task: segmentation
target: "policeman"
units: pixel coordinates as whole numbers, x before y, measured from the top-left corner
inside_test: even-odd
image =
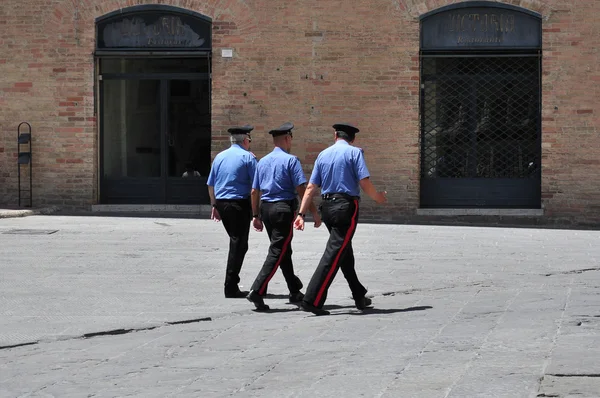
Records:
[[[248,249],[248,241],[251,218],[251,212],[250,193],[257,162],[255,157],[249,150],[251,139],[250,133],[255,127],[248,125],[240,127],[229,128],[231,147],[215,156],[207,182],[212,209],[211,218],[217,222],[222,220],[227,233],[230,238],[224,292],[226,298],[244,298],[248,292],[241,292],[238,285],[240,280],[239,275],[245,255]]]
[[[255,280],[247,297],[248,300],[254,303],[258,311],[264,311],[270,309],[263,301],[270,280],[280,266],[289,290],[289,301],[293,303],[300,303],[304,296],[300,291],[303,286],[299,278],[294,274],[291,243],[293,235],[293,223],[298,205],[297,194],[303,197],[306,186],[306,180],[299,159],[289,153],[291,149],[293,136],[292,130],[295,126],[291,123],[286,123],[268,133],[273,136],[274,150],[259,161],[254,178],[252,192],[253,226],[255,230],[262,231],[264,223],[270,240],[269,251],[263,266]],[[316,227],[320,227],[321,221],[315,205],[311,202],[307,206],[312,212]]]
[[[370,175],[364,160],[362,149],[349,145],[354,143],[355,135],[360,130],[349,124],[334,124],[335,144],[321,152],[316,159],[313,171],[297,217],[294,223],[296,229],[303,230],[305,214],[318,187],[321,187],[322,201],[320,206],[322,218],[330,233],[325,251],[311,279],[301,306],[306,311],[319,315],[326,315],[330,313],[322,308],[327,296],[328,289],[340,267],[349,285],[357,308],[362,310],[371,304],[371,299],[364,297],[367,291],[356,276],[352,240],[357,225],[359,213],[360,188],[379,204],[387,201],[386,192],[377,192],[370,179]]]

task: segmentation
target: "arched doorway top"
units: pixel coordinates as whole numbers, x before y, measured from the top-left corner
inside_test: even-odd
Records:
[[[467,1],[442,7],[424,14],[420,17],[421,33],[421,50],[429,51],[480,50],[496,50],[503,49],[518,50],[542,49],[542,19],[540,14],[520,7],[502,3],[486,1]]]
[[[187,15],[191,17],[202,19],[211,24],[213,20],[209,17],[194,11],[178,7],[160,4],[145,4],[143,5],[138,5],[119,9],[96,18],[94,22],[99,23],[109,19],[121,17],[130,14],[149,12],[163,12],[167,13]]]
[[[510,10],[510,11],[523,13],[541,19],[542,15],[536,12],[520,7],[509,4],[489,1],[466,1],[464,2],[454,3],[430,11],[420,15],[419,19],[423,20],[440,13],[451,11],[459,11],[468,8],[490,8]]]
[[[165,5],[139,5],[115,10],[96,19],[96,49],[102,51],[137,51],[151,49],[157,51],[195,51],[210,52],[212,45],[212,19],[197,12],[177,7]]]

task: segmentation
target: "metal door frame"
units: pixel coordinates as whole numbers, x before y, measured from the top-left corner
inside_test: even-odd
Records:
[[[161,146],[160,163],[161,161],[160,194],[159,204],[165,204],[169,203],[167,190],[168,180],[168,151],[167,132],[169,128],[168,111],[169,89],[171,80],[208,80],[208,111],[212,115],[212,76],[211,65],[212,61],[210,52],[197,52],[192,56],[173,56],[169,58],[208,58],[208,73],[117,73],[97,74],[99,102],[98,112],[99,140],[98,166],[99,174],[99,192],[98,196],[100,204],[111,204],[106,195],[107,190],[104,175],[104,128],[103,124],[104,110],[104,81],[115,80],[159,80],[159,102]],[[127,55],[114,53],[97,56],[95,64],[99,66],[100,59],[105,57],[122,58],[164,58],[161,53],[155,52],[149,57],[145,54],[139,55],[128,53]],[[96,68],[100,73],[100,67]]]

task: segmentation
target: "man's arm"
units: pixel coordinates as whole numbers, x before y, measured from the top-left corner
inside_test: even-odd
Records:
[[[214,191],[214,186],[208,185],[208,190],[210,201],[212,207],[211,212],[211,219],[212,219],[217,222],[221,221],[221,217],[216,207],[216,199]]]
[[[260,233],[263,229],[263,225],[262,221],[260,217],[260,203],[261,191],[253,188],[251,192],[251,204],[253,217],[252,222],[253,228]]]
[[[319,214],[318,213],[317,208],[314,202],[311,197],[310,204],[308,208],[308,209],[311,213],[313,215],[314,223],[315,228],[318,228],[321,224],[321,218]],[[297,187],[296,188],[299,195],[301,199],[303,199],[307,190],[305,184],[302,184]]]
[[[213,206],[216,204],[216,200],[214,192],[214,187],[209,185],[208,188],[208,190],[210,201],[211,206]]]
[[[313,196],[315,195],[318,188],[314,183],[309,183],[302,197],[302,200],[298,215],[294,223],[294,228],[298,230],[304,230],[304,218],[299,214],[305,214],[309,208],[314,207],[314,203],[312,203]],[[315,224],[316,227],[316,221]]]
[[[260,207],[260,203],[261,191],[253,188],[251,191],[252,215],[259,215]]]
[[[296,189],[301,200],[303,199],[306,191],[306,184],[302,184],[298,186],[297,185]],[[311,214],[315,214],[317,210],[315,204],[314,206],[314,201],[311,200],[308,210],[309,212],[310,210]]]
[[[302,190],[305,191],[301,193],[299,189],[298,192],[302,197],[301,205],[298,213],[305,214],[308,210],[316,212],[316,207],[312,200],[318,188],[315,184],[309,183],[307,187],[302,186]]]
[[[375,201],[378,203],[385,203],[387,200],[386,193],[388,193],[384,191],[382,192],[378,192],[371,181],[369,177],[360,180],[359,182],[360,186],[365,193]]]

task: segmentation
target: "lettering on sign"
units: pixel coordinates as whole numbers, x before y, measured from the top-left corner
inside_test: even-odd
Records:
[[[157,18],[152,18],[152,23],[139,16],[135,16],[128,18],[124,18],[116,22],[110,23],[103,27],[102,36],[104,47],[113,48],[121,48],[126,47],[130,48],[159,47],[200,48],[205,44],[206,39],[187,24],[178,16],[161,16]]]
[[[541,18],[530,12],[524,12],[503,7],[491,7],[455,7],[438,12],[434,12],[423,17],[421,28],[421,37],[422,49],[483,48],[517,47],[534,48],[541,46]]]
[[[477,13],[451,13],[448,17],[446,29],[448,33],[459,33],[457,40],[457,44],[466,43],[502,43],[504,35],[515,32],[515,16],[502,14],[488,13],[483,14]]]

